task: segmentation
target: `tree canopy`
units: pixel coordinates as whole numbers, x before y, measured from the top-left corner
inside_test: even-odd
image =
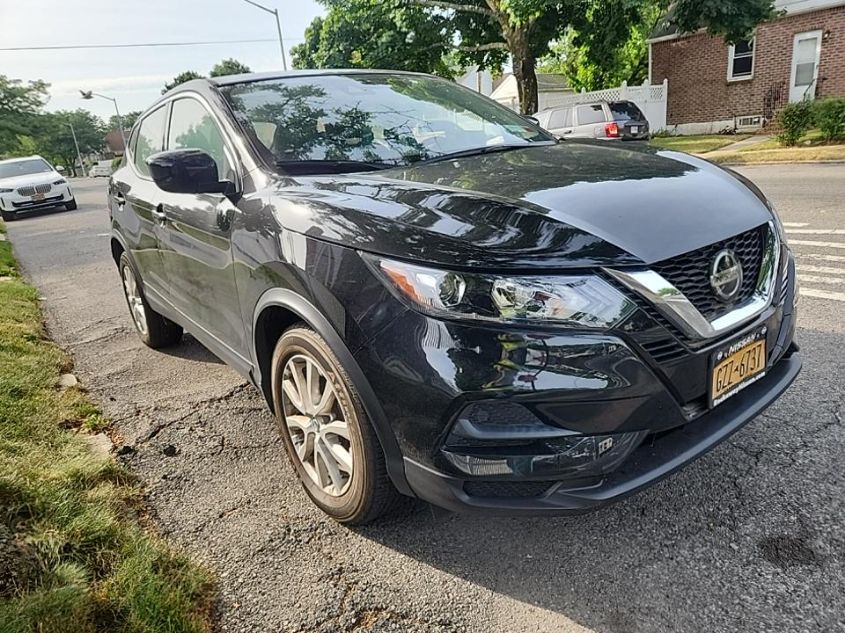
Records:
[[[405,0],[321,0],[328,10],[326,16],[317,18],[306,28],[305,41],[292,49],[292,63],[295,68],[384,68],[431,73],[449,77],[455,73],[444,53],[451,47],[453,30],[448,16],[436,14],[427,8],[410,4]]]
[[[459,66],[474,65],[500,72],[509,59],[518,85],[522,112],[531,113],[537,110],[536,60],[546,57],[553,47],[566,58],[558,65],[576,85],[591,88],[627,80],[635,82],[644,77],[647,66],[646,36],[663,14],[683,31],[704,29],[733,41],[748,35],[758,23],[774,16],[773,0],[678,0],[666,15],[671,0],[385,0],[321,0],[328,10],[327,16],[315,19],[306,32],[306,41],[294,49],[295,67],[376,67],[424,71],[447,75],[456,72],[451,57],[455,52]]]
[[[233,58],[229,58],[223,60],[215,65],[211,70],[209,74],[212,77],[249,73],[252,72],[250,68],[244,64]]]
[[[19,80],[11,79],[4,75],[0,75],[0,157],[8,154],[25,153],[19,150],[21,143],[27,144],[26,137],[32,137],[37,133],[39,126],[38,117],[47,100],[47,94],[48,84],[42,81],[32,81],[26,82]]]
[[[103,149],[106,129],[99,117],[84,109],[78,109],[73,111],[59,111],[42,115],[42,121],[41,132],[36,139],[39,153],[57,163],[62,163],[76,174],[77,155],[73,136],[74,132],[82,156]]]
[[[173,88],[179,85],[195,79],[205,78],[204,76],[192,70],[188,70],[180,73],[174,77],[171,81],[165,84],[161,94],[164,94]]]

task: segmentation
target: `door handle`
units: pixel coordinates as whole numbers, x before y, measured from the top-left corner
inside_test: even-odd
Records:
[[[152,215],[154,219],[162,223],[163,223],[167,220],[167,216],[163,209],[163,205],[159,204],[156,208],[152,210]]]

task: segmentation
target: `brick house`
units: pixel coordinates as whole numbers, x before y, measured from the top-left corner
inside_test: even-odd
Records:
[[[845,0],[776,0],[776,7],[785,14],[759,26],[751,40],[729,45],[721,38],[702,33],[679,34],[669,20],[650,35],[649,44],[651,83],[658,83],[668,79],[667,128],[681,134],[715,133],[727,129],[751,130],[762,127],[773,118],[778,109],[786,103],[830,96],[845,96]]]

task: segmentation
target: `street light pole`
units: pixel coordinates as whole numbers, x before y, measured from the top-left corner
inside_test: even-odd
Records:
[[[124,145],[124,152],[126,149],[127,142],[117,101],[117,99],[91,91],[86,91],[80,90],[83,100],[91,100],[95,96],[112,101],[114,105],[118,124]]]
[[[244,0],[245,2],[275,16],[279,41],[281,51],[283,70],[287,70],[286,56],[283,38],[278,9],[271,9],[251,0]]]
[[[84,175],[84,163],[83,163],[78,143],[72,123],[68,122],[67,124],[71,130],[74,143],[76,149],[77,157],[83,177]]]

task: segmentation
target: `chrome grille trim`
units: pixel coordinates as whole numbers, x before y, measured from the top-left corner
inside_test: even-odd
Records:
[[[686,336],[693,340],[705,340],[717,337],[733,329],[763,312],[773,302],[779,269],[781,248],[777,232],[772,222],[769,222],[763,256],[754,292],[751,297],[731,311],[710,321],[696,308],[682,292],[658,273],[650,269],[627,271],[604,268],[604,272],[612,277],[653,304],[660,313]]]
[[[52,185],[48,183],[46,183],[33,186],[26,186],[18,188],[17,191],[18,195],[25,196],[31,196],[37,193],[48,193],[52,190]]]

